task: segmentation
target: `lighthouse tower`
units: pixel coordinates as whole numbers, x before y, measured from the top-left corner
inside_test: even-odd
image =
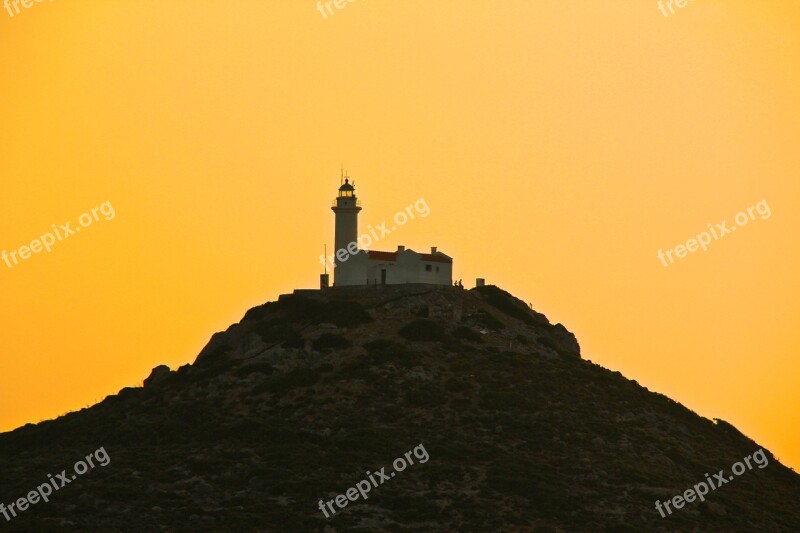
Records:
[[[335,214],[335,255],[340,255],[346,258],[343,263],[338,257],[335,261],[334,280],[334,285],[340,284],[350,284],[347,280],[352,277],[347,265],[355,263],[352,256],[355,255],[352,250],[357,250],[358,224],[358,214],[361,210],[360,203],[355,194],[355,187],[349,183],[349,178],[345,178],[344,182],[340,187],[332,209]]]

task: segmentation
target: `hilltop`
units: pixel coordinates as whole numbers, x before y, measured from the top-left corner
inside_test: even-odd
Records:
[[[750,471],[663,519],[654,507],[655,500],[667,500],[762,448],[726,422],[703,418],[670,399],[583,358],[574,334],[493,285],[469,290],[443,286],[409,285],[300,291],[249,310],[240,322],[213,336],[192,365],[155,368],[142,387],[127,388],[88,409],[0,435],[0,502],[11,503],[102,445],[112,460],[108,466],[94,469],[8,522],[0,515],[1,531],[346,531],[354,529],[369,531],[800,531],[800,477],[765,450],[768,466]],[[422,443],[428,456],[371,491],[368,499],[352,502],[327,519],[318,507],[319,499],[330,500],[382,468]]]

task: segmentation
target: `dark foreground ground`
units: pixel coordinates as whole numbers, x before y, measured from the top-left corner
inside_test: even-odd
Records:
[[[0,513],[0,531],[544,531],[720,531],[800,531],[800,477],[764,450],[765,468],[756,464],[708,495],[662,518],[654,504],[675,497],[722,470],[729,478],[732,465],[762,448],[725,422],[704,419],[671,400],[581,358],[577,341],[568,331],[494,286],[472,291],[412,286],[385,289],[335,290],[293,296],[250,310],[240,323],[215,336],[194,364],[172,372],[157,368],[142,388],[127,388],[90,409],[0,435],[0,502],[9,505],[65,470],[69,483],[8,522]],[[95,467],[72,480],[75,463],[91,454]],[[336,513],[327,518],[318,506],[320,499],[331,501]],[[392,462],[407,453],[410,465],[396,472]],[[362,489],[372,484],[366,500],[355,489],[345,494],[359,483]]]

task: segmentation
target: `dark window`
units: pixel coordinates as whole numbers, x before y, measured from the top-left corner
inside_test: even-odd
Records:
[[[432,271],[432,265],[425,265],[425,270],[429,272]]]
[[[436,270],[436,272],[439,272],[439,268],[437,265]]]

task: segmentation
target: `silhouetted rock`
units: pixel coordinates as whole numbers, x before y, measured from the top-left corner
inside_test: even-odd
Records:
[[[582,359],[575,336],[506,292],[491,286],[469,291],[455,288],[412,285],[302,291],[249,310],[240,322],[213,336],[195,362],[172,372],[164,366],[154,369],[143,388],[127,388],[89,409],[0,435],[0,502],[12,502],[101,446],[110,454],[110,465],[92,470],[6,524],[0,514],[0,529],[11,531],[350,531],[800,531],[800,477],[767,452],[769,466],[748,472],[664,519],[653,504],[673,497],[761,448],[725,421],[704,419],[669,398],[649,391],[619,374]],[[328,520],[318,509],[318,499],[330,500],[364,478],[366,471],[376,472],[422,442],[431,457],[427,463],[413,465],[373,491],[367,501],[355,501]]]
[[[169,367],[165,365],[159,365],[152,370],[148,378],[144,379],[143,386],[148,387],[155,385],[167,379],[171,373],[171,371]]]

